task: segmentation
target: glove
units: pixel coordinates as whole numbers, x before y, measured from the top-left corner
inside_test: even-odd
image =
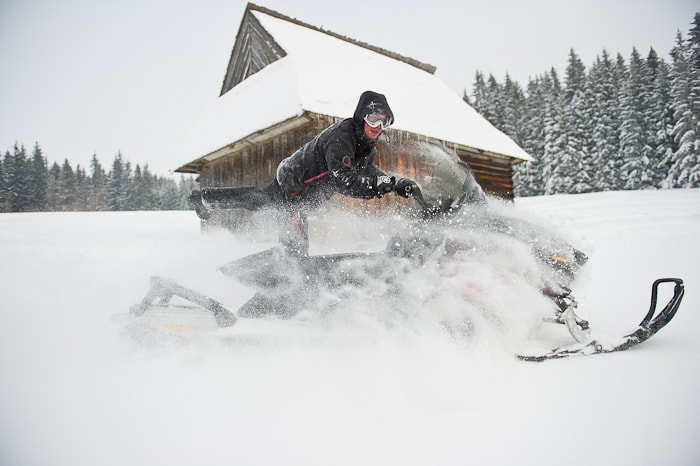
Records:
[[[395,182],[394,187],[394,192],[400,196],[406,198],[411,197],[415,192],[417,186],[416,182],[410,179],[406,178],[401,178]]]
[[[377,176],[376,183],[376,188],[378,192],[382,195],[392,192],[394,189],[395,181],[395,177],[391,177],[384,175],[380,176]]]

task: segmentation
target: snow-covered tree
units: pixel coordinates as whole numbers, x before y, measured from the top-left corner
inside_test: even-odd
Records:
[[[645,94],[644,113],[647,143],[649,148],[648,155],[650,162],[648,169],[648,176],[650,180],[650,187],[661,188],[664,180],[670,168],[664,161],[668,154],[672,154],[676,150],[672,135],[672,130],[674,126],[674,121],[671,94],[670,68],[668,64],[660,59],[652,47],[647,57],[645,70],[646,74],[646,81],[650,87]]]
[[[500,94],[502,96],[500,100],[502,120],[499,129],[514,140],[514,141],[520,145],[525,136],[522,126],[524,117],[525,95],[520,85],[511,79],[510,75],[506,74],[505,80]]]
[[[13,212],[19,212],[28,210],[31,206],[31,186],[29,165],[29,160],[24,146],[15,144],[12,153],[7,152],[4,160],[3,167],[5,178],[5,185],[9,202],[9,210]]]
[[[55,211],[61,210],[59,190],[59,183],[61,172],[61,168],[55,161],[49,169],[48,176],[47,193],[48,210]]]
[[[90,165],[90,178],[89,176],[90,188],[87,203],[89,210],[98,211],[107,210],[107,206],[105,198],[105,185],[107,180],[107,176],[98,159],[96,154],[93,154]]]
[[[589,71],[586,89],[586,99],[589,105],[587,116],[590,122],[591,134],[591,147],[592,165],[596,170],[593,177],[595,191],[603,191],[620,189],[620,168],[622,164],[619,155],[619,77],[622,71],[620,63],[614,63],[605,49],[600,57],[599,55]]]
[[[48,169],[46,160],[40,147],[37,141],[34,147],[31,160],[28,166],[28,177],[30,181],[30,202],[29,206],[31,210],[41,211],[47,209],[48,175]]]
[[[0,212],[8,212],[10,207],[9,204],[9,198],[6,184],[5,179],[5,174],[3,166],[4,162],[0,156]],[[5,157],[6,159],[9,158],[9,152],[6,152]]]
[[[544,116],[541,110],[544,108],[546,90],[543,82],[546,78],[538,76],[528,82],[526,99],[523,113],[522,126],[522,138],[521,145],[525,151],[533,157],[533,161],[519,164],[514,167],[513,172],[515,195],[519,197],[534,196],[544,194],[544,189],[542,177],[544,145]]]
[[[678,33],[676,41],[676,45],[671,53],[672,61],[671,84],[675,124],[672,133],[677,149],[663,161],[671,166],[663,186],[671,188],[678,187],[700,187],[700,70],[694,66],[693,47]]]
[[[128,201],[128,196],[131,172],[130,165],[128,162],[124,162],[121,152],[118,152],[113,161],[111,170],[109,173],[107,182],[105,188],[105,198],[110,210],[117,211],[129,210]]]
[[[620,154],[622,162],[620,174],[623,189],[634,190],[650,187],[651,180],[648,176],[649,168],[651,163],[650,154],[650,148],[646,142],[646,122],[644,116],[645,93],[647,88],[645,68],[645,64],[637,50],[634,47],[629,64],[629,74],[624,83],[621,101]]]
[[[565,136],[565,166],[562,170],[570,179],[568,193],[581,193],[593,191],[591,176],[593,169],[589,152],[589,136],[590,132],[589,121],[586,116],[587,104],[585,91],[586,87],[586,76],[585,67],[573,48],[570,52],[566,73],[564,92],[563,125]]]
[[[66,159],[61,167],[58,182],[58,202],[59,210],[64,211],[70,211],[75,210],[78,198],[77,182],[75,173],[69,161]]]

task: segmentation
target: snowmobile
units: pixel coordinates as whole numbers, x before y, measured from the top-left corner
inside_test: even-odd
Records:
[[[680,305],[684,292],[683,280],[676,278],[662,278],[653,283],[650,309],[635,330],[620,338],[596,338],[588,322],[577,315],[577,303],[570,288],[578,272],[588,259],[586,255],[546,228],[513,215],[505,215],[493,206],[498,203],[485,194],[467,165],[453,155],[444,155],[421,165],[426,171],[410,194],[415,207],[400,215],[409,219],[406,226],[389,238],[383,250],[371,252],[348,252],[332,254],[302,255],[287,250],[280,245],[230,262],[219,268],[220,272],[255,290],[255,295],[234,312],[216,300],[162,277],[152,277],[150,290],[142,300],[131,308],[131,314],[141,319],[149,318],[172,330],[200,328],[236,336],[242,320],[256,328],[259,337],[263,328],[295,327],[309,309],[331,310],[334,302],[359,298],[371,285],[381,284],[380,296],[398,299],[407,292],[407,278],[426,269],[443,270],[486,249],[494,249],[494,243],[483,238],[505,238],[524,248],[537,266],[537,285],[542,296],[547,298],[551,314],[542,320],[564,326],[576,342],[540,355],[516,355],[523,361],[537,361],[626,350],[649,339],[673,318]],[[224,213],[235,216],[242,211],[259,211],[270,208],[272,200],[264,190],[251,187],[205,188],[191,193],[190,200],[203,224]],[[667,283],[674,284],[673,295],[660,312],[656,312],[659,286]],[[444,326],[450,334],[469,335],[469,322],[466,331],[459,331],[452,324]],[[193,304],[185,306],[172,304],[174,295]]]

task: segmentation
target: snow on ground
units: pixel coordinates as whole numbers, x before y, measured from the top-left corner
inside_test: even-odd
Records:
[[[700,345],[697,340],[700,236],[700,189],[567,195],[517,200],[518,211],[554,224],[591,257],[575,288],[582,314],[600,331],[614,336],[633,329],[647,311],[651,281],[664,275],[684,278],[688,292],[675,320],[651,340],[628,352],[536,364],[516,360],[503,340],[491,335],[465,347],[431,333],[409,339],[399,330],[349,345],[304,344],[227,350],[213,343],[130,352],[120,323],[112,316],[123,314],[145,294],[150,275],[165,275],[237,307],[253,292],[215,271],[219,265],[270,246],[272,238],[235,237],[225,232],[202,234],[193,212],[77,213],[0,214],[0,465],[144,465],[317,464],[448,465],[469,463],[486,465],[699,464],[700,412]],[[491,282],[505,296],[510,290]]]

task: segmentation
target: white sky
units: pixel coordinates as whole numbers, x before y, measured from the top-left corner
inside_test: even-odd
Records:
[[[164,175],[177,164],[163,148],[170,147],[218,94],[246,2],[241,0],[201,0],[188,2],[175,0],[0,0],[0,152],[11,150],[16,140],[30,149],[37,140],[50,162],[68,161],[87,167],[94,152],[107,169],[118,150],[134,164],[148,163],[153,171]],[[529,78],[554,67],[563,74],[571,47],[588,67],[603,50],[628,58],[633,46],[645,57],[651,46],[667,60],[679,29],[685,36],[695,13],[700,11],[698,0],[592,0],[572,2],[563,0],[445,1],[355,0],[351,2],[262,0],[256,3],[306,22],[437,66],[436,74],[458,93],[470,91],[477,69],[502,80],[507,72],[524,86]]]

